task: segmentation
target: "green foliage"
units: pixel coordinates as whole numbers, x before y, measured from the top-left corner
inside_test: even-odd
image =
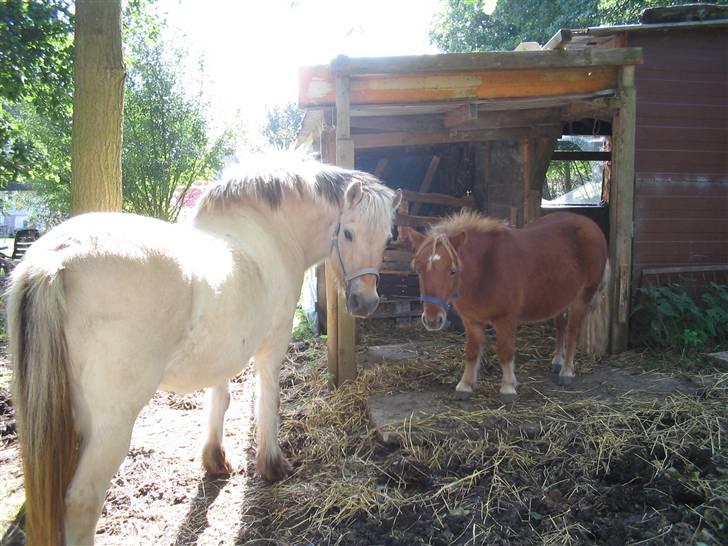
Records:
[[[728,286],[711,283],[710,289],[701,295],[702,306],[693,300],[683,287],[676,282],[662,287],[646,287],[638,290],[646,297],[645,301],[637,305],[634,310],[639,340],[647,345],[672,348],[684,351],[722,343],[728,340]]]
[[[127,28],[125,36],[127,50],[128,72],[125,98],[123,154],[122,158],[124,205],[129,211],[170,221],[176,220],[184,204],[187,193],[193,183],[210,177],[223,166],[224,159],[232,154],[231,135],[227,131],[216,139],[209,138],[202,91],[191,93],[184,89],[180,81],[185,61],[185,52],[162,40],[160,31],[164,23],[143,11]]]
[[[0,186],[19,181],[30,173],[41,158],[43,152],[38,150],[39,143],[28,135],[23,129],[22,119],[18,118],[18,109],[25,110],[29,108],[55,122],[62,120],[70,116],[72,99],[73,16],[69,9],[70,2],[65,0],[4,0],[0,5],[0,126]]]
[[[522,41],[536,41],[543,44],[561,28],[578,28],[612,24],[637,23],[639,12],[648,7],[683,4],[685,0],[546,0],[540,1],[508,0],[498,0],[495,8],[491,14],[484,12],[486,0],[447,0],[443,9],[433,20],[430,32],[430,41],[444,52],[463,52],[497,50],[512,50]],[[711,3],[725,4],[727,0],[717,0]]]
[[[292,337],[292,341],[301,341],[315,337],[315,336],[301,307],[298,306],[295,312],[293,324]]]
[[[263,129],[263,134],[269,143],[278,149],[285,150],[289,149],[295,144],[301,125],[303,118],[303,111],[299,109],[295,103],[289,103],[283,106],[276,106],[270,109],[266,113],[267,119],[265,127]]]
[[[593,161],[552,160],[549,164],[546,174],[543,190],[543,198],[549,200],[554,199],[586,183],[594,178]],[[582,137],[571,137],[571,140],[558,140],[556,149],[560,151],[584,151],[588,146]]]

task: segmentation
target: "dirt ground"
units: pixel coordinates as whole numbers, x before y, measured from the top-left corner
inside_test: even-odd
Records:
[[[98,527],[97,544],[286,544],[407,545],[430,544],[728,544],[728,458],[723,443],[727,428],[728,370],[715,370],[708,378],[691,373],[642,373],[650,361],[641,352],[599,362],[583,358],[578,362],[580,377],[572,388],[551,392],[545,387],[552,340],[548,327],[537,327],[519,335],[519,401],[507,408],[497,398],[498,374],[491,351],[486,356],[482,382],[471,401],[458,402],[448,396],[459,378],[464,338],[453,332],[430,337],[417,328],[364,331],[361,346],[417,339],[438,343],[410,360],[367,368],[354,383],[332,393],[326,385],[325,340],[312,340],[292,345],[282,374],[281,443],[296,471],[288,480],[271,486],[255,476],[253,424],[254,374],[249,366],[232,384],[233,400],[226,419],[225,445],[236,470],[228,479],[207,480],[200,469],[197,451],[203,438],[203,395],[176,396],[159,392],[139,418],[128,457],[113,480]],[[396,428],[397,442],[382,442],[368,419],[367,406],[370,398],[407,394],[414,397],[428,389],[440,389],[443,394],[435,413],[406,416]],[[0,481],[11,494],[21,495],[12,411],[5,392],[0,390],[0,431],[2,438]],[[22,537],[11,523],[14,514],[0,513],[4,544],[21,544]],[[641,377],[635,388],[611,385],[609,369],[629,369],[628,376]],[[687,388],[658,387],[672,381]]]

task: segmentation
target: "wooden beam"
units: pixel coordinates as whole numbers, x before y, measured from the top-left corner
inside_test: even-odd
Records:
[[[613,280],[611,288],[612,308],[610,339],[611,352],[619,352],[626,349],[629,336],[629,321],[631,289],[632,247],[634,204],[634,165],[636,112],[635,71],[634,67],[623,67],[620,74],[620,92],[622,105],[615,118],[613,125],[613,149],[612,178],[610,202],[610,256]]]
[[[455,208],[470,207],[474,207],[474,200],[471,196],[457,197],[445,194],[435,193],[424,193],[407,190],[402,190],[403,200],[418,203],[424,203],[448,206]]]
[[[465,129],[469,130],[476,129],[489,129],[523,127],[531,127],[535,125],[550,124],[554,124],[560,122],[561,118],[561,113],[559,108],[535,108],[513,111],[496,111],[476,113],[475,117],[468,119],[464,119],[446,116],[445,121],[445,127],[450,128]]]
[[[369,74],[399,74],[433,72],[452,72],[482,70],[509,70],[540,69],[634,65],[642,63],[642,50],[638,48],[598,49],[587,48],[582,50],[570,51],[557,51],[551,50],[507,52],[490,52],[390,57],[352,58],[338,55],[331,63],[331,73],[337,76],[351,76]]]
[[[519,140],[525,138],[532,138],[550,136],[561,136],[561,124],[532,127],[465,131],[439,131],[420,133],[388,133],[355,135],[352,137],[356,150],[437,144],[465,142],[474,142],[494,140]]]
[[[611,161],[612,153],[608,151],[553,151],[551,159],[554,160],[589,161]]]
[[[373,173],[372,173],[376,178],[381,179],[382,176],[385,170],[388,163],[388,159],[384,158],[380,159],[379,159]]]
[[[443,119],[443,115],[394,115],[392,116],[360,116],[351,118],[351,128],[359,130],[388,131],[421,131],[440,130],[444,129]]]
[[[358,77],[351,80],[351,103],[360,107],[367,105],[408,105],[500,99],[509,100],[524,98],[561,97],[565,95],[587,95],[612,90],[617,87],[617,68],[613,66],[591,66],[587,67],[537,68],[521,70],[509,70],[438,72],[419,74],[406,73],[380,74]],[[326,67],[312,67],[301,71],[299,103],[302,108],[321,107],[329,106],[335,103],[335,80]],[[520,52],[513,55],[543,54],[541,52]],[[560,55],[568,52],[553,52]]]
[[[348,381],[352,381],[356,378],[357,372],[355,348],[356,342],[356,319],[346,312],[346,303],[344,295],[338,290],[337,323],[337,370],[336,383],[338,387]],[[337,76],[336,81],[336,164],[341,167],[352,169],[355,165],[354,144],[351,138],[350,110],[351,100],[351,85],[350,78],[345,76]]]
[[[563,50],[566,45],[571,41],[572,37],[572,31],[569,29],[560,29],[543,47],[544,50]]]
[[[429,165],[421,183],[419,187],[419,193],[427,193],[431,186],[441,158],[437,155],[433,155]],[[410,209],[410,214],[416,215],[421,207],[422,203],[421,201],[413,204]]]
[[[471,103],[462,105],[447,113],[445,116],[444,126],[448,128],[462,125],[466,123],[474,121],[478,119],[478,105],[474,103]]]
[[[602,97],[590,100],[583,100],[573,101],[566,105],[562,108],[561,117],[562,121],[569,121],[587,118],[594,118],[607,120],[611,120],[615,112],[620,106],[620,102],[618,97]]]
[[[407,214],[396,213],[395,218],[395,225],[399,226],[420,227],[427,227],[437,222],[442,219],[437,217],[425,216],[418,216]]]

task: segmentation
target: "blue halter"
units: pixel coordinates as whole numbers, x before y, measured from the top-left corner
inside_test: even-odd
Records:
[[[442,307],[447,311],[451,310],[452,304],[435,296],[427,295],[422,295],[419,300],[423,303],[432,303],[438,305]],[[451,299],[457,299],[459,296],[459,292],[455,291],[451,296]]]

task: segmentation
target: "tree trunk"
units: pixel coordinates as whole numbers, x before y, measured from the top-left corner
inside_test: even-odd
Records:
[[[121,163],[123,100],[125,69],[122,54],[121,29],[121,0],[76,0],[72,150],[71,213],[76,214],[92,211],[119,211],[122,207],[122,186]]]

